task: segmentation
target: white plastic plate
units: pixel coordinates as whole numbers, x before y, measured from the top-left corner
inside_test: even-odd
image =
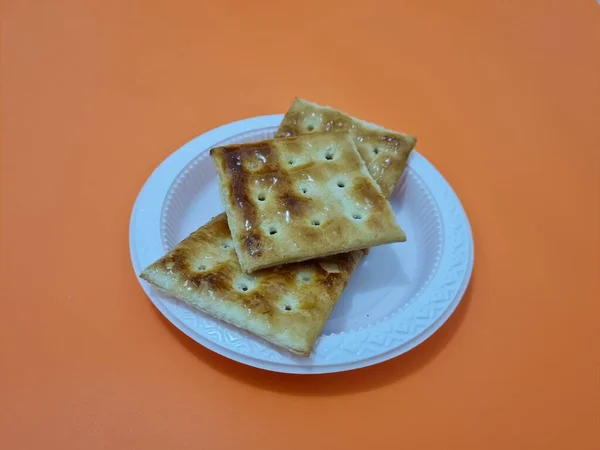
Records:
[[[345,371],[378,363],[397,356],[411,349],[433,334],[454,311],[466,289],[473,268],[473,242],[469,222],[457,197],[445,180],[423,156],[413,150],[403,178],[390,200],[399,222],[408,236],[407,242],[373,248],[360,264],[319,338],[310,357],[295,356],[241,330],[212,318],[160,293],[140,279],[144,291],[163,315],[184,333],[202,345],[224,356],[248,365],[279,372],[312,374]],[[215,146],[271,138],[282,120],[282,114],[242,120],[220,127],[195,138],[170,156],[155,170],[142,189],[134,206],[130,226],[130,252],[136,275],[195,230],[223,211],[218,191],[217,176],[207,152]]]

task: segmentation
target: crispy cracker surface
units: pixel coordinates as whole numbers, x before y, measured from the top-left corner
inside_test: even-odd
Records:
[[[417,140],[413,137],[402,133],[394,132],[353,117],[343,112],[328,107],[322,106],[300,99],[295,99],[285,116],[275,137],[283,137],[296,136],[320,132],[348,132],[354,138],[357,148],[369,171],[386,197],[390,197],[406,166],[409,155]]]
[[[235,247],[242,268],[248,273],[261,269],[406,240],[405,235],[397,223],[391,207],[365,166],[350,135],[346,133],[318,133],[305,136],[270,140],[254,143],[221,147],[210,150],[219,177],[220,189]]]
[[[216,318],[248,331],[278,346],[300,355],[308,355],[347,283],[362,254],[358,251],[337,255],[320,260],[286,265],[249,274],[243,273],[234,250],[225,214],[221,214],[210,222],[193,233],[175,248],[143,271],[141,277],[163,292],[176,298]]]

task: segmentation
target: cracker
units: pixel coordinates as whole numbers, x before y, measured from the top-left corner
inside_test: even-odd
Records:
[[[296,99],[287,112],[275,137],[283,137],[296,136],[318,132],[349,132],[354,139],[358,150],[368,169],[386,197],[390,197],[400,177],[406,166],[409,155],[417,140],[413,137],[402,133],[394,132],[350,116],[343,112],[327,107],[317,105],[301,99]]]
[[[390,205],[366,168],[349,133],[318,133],[310,135],[215,148],[210,153],[219,176],[220,190],[235,248],[242,268],[249,273],[261,269],[406,240],[405,234],[397,223]]]
[[[140,276],[161,291],[205,313],[245,330],[291,352],[305,356],[309,355],[315,342],[345,287],[362,254],[358,251],[337,255],[321,260],[324,268],[315,261],[292,264],[257,272],[250,275],[244,273],[239,264],[233,245],[225,214],[221,214],[193,233],[170,252],[144,270]]]

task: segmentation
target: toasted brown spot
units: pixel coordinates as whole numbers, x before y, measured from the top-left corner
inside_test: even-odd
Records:
[[[222,213],[214,218],[211,224],[214,228],[211,233],[214,234],[224,236],[230,236],[230,232],[227,220],[225,213]]]
[[[244,239],[244,244],[250,256],[255,257],[260,257],[262,253],[261,235],[257,232],[246,235]]]
[[[330,292],[334,290],[342,279],[342,275],[338,273],[327,273],[324,269],[320,269],[324,272],[325,272],[325,276],[323,278],[325,288]]]
[[[377,195],[378,193],[371,188],[368,183],[364,178],[359,178],[353,183],[352,190],[355,198],[370,205],[375,206],[382,204],[382,199]]]
[[[242,155],[238,152],[233,151],[231,152],[224,152],[226,163],[226,169],[230,175],[231,183],[231,194],[237,206],[241,211],[243,216],[246,220],[254,221],[254,212],[249,202],[249,196],[246,187],[245,179],[247,175],[242,166]]]
[[[249,175],[246,171],[244,162],[248,159],[258,159],[264,164],[262,168],[259,172],[268,171],[271,164],[271,148],[268,142],[260,142],[255,144],[250,144],[250,150],[247,144],[243,149],[238,146],[231,146],[222,149],[222,154],[225,161],[226,169],[230,176],[231,184],[231,194],[235,203],[241,212],[244,220],[251,226],[256,222],[256,212],[250,200],[250,194],[247,180]]]
[[[354,264],[352,263],[354,262],[352,257],[348,254],[349,255],[343,255],[343,257],[335,257],[330,260],[337,265],[341,273],[342,272],[348,272],[352,270]]]
[[[260,293],[251,293],[246,295],[243,304],[245,308],[249,309],[258,314],[263,314],[268,316],[272,316],[274,311],[274,307],[272,303],[265,298],[265,296]]]
[[[285,210],[290,212],[291,215],[297,216],[301,216],[305,211],[310,200],[295,195],[291,192],[285,192],[280,198],[280,202]]]
[[[297,267],[297,264],[289,264],[285,265],[263,270],[264,271],[258,272],[264,277],[263,280],[266,286],[271,286],[275,291],[279,285],[284,285],[290,287],[294,285],[295,280],[294,267]]]
[[[183,253],[184,249],[180,248],[177,248],[170,254],[164,258],[163,257],[162,263],[166,269],[175,272],[189,272],[189,265],[187,256]]]
[[[191,283],[198,287],[204,286],[214,292],[223,291],[230,288],[231,283],[229,277],[223,273],[215,272],[205,273],[199,272],[201,273],[196,272],[192,274],[188,274],[186,278],[188,278]]]

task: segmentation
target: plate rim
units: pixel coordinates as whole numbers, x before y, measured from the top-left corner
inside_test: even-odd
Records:
[[[168,172],[170,182],[165,183],[163,203],[173,183],[190,162],[203,153],[207,152],[212,145],[229,137],[258,129],[278,126],[283,118],[284,114],[275,114],[248,118],[225,124],[201,134],[190,140],[166,157],[152,172],[143,185],[136,198],[131,212],[129,234],[130,257],[136,277],[146,295],[163,316],[184,334],[201,345],[223,356],[243,364],[270,371],[295,374],[315,374],[339,372],[358,369],[380,363],[405,353],[419,345],[434,334],[448,319],[454,312],[462,299],[471,279],[474,263],[474,242],[470,223],[460,200],[450,185],[440,172],[423,156],[415,150],[411,154],[411,163],[424,164],[434,171],[454,198],[464,218],[464,223],[468,237],[468,247],[466,271],[452,300],[440,315],[423,330],[402,344],[392,349],[359,361],[319,365],[305,364],[307,365],[271,362],[236,352],[209,339],[192,330],[170,311],[161,299],[154,298],[151,289],[139,277],[139,272],[143,270],[137,258],[138,251],[135,236],[137,228],[136,219],[140,211],[140,206],[162,176]],[[160,212],[155,223],[158,240],[162,246],[160,236]],[[199,153],[196,148],[198,145],[203,148]]]

